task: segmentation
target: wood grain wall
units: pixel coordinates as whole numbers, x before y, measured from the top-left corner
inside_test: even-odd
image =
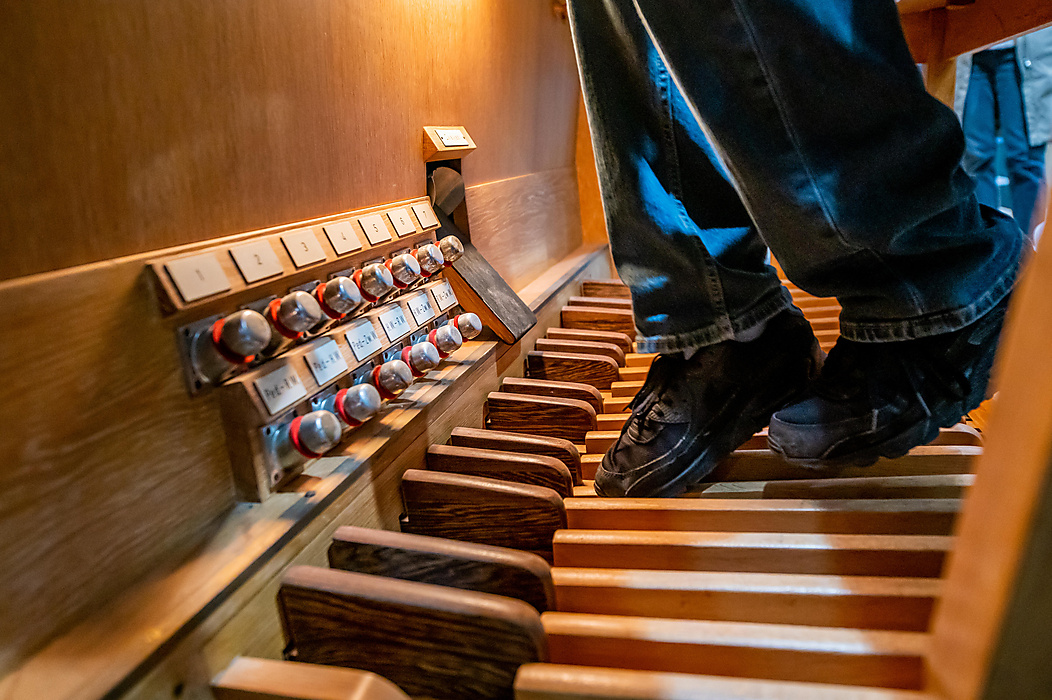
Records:
[[[578,90],[568,27],[552,15],[550,0],[254,0],[248,3],[207,0],[11,0],[0,9],[0,246],[0,316],[7,325],[0,346],[0,555],[0,676],[60,632],[137,580],[186,558],[234,503],[217,407],[210,398],[188,399],[182,387],[170,323],[160,318],[141,270],[152,251],[424,194],[420,128],[426,124],[464,124],[480,147],[463,164],[481,249],[519,287],[581,242],[574,161]],[[514,241],[531,241],[529,256]]]

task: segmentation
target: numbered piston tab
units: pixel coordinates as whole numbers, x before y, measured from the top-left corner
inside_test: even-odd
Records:
[[[354,272],[352,278],[360,290],[362,298],[369,303],[375,302],[394,288],[394,280],[391,272],[385,265],[378,263],[370,263],[361,269]]]
[[[382,399],[377,389],[372,384],[362,383],[343,389],[330,397],[322,404],[322,408],[333,411],[342,421],[350,427],[357,427],[371,418],[378,413],[381,407]]]
[[[478,315],[474,313],[464,313],[454,317],[451,322],[465,339],[472,339],[478,336],[483,330],[483,325]]]
[[[413,382],[413,372],[405,362],[399,359],[395,359],[384,363],[373,370],[371,377],[373,383],[382,398],[389,400],[395,398],[406,390]]]
[[[342,425],[335,414],[327,410],[316,410],[299,417],[270,433],[267,446],[274,464],[281,470],[297,465],[308,459],[320,457],[338,444],[342,436]]]
[[[440,358],[444,359],[461,347],[463,343],[463,336],[455,325],[448,323],[440,327],[431,331],[428,335],[428,341],[435,346],[438,351]]]
[[[315,295],[324,314],[333,320],[342,318],[355,309],[362,303],[362,295],[358,287],[351,278],[344,276],[338,276],[323,284],[319,284],[315,289]]]
[[[190,351],[194,373],[204,384],[214,384],[236,367],[246,365],[254,360],[255,355],[264,350],[272,339],[271,326],[261,314],[250,310],[243,310],[218,320],[209,327],[198,332],[191,340]]]
[[[450,235],[438,241],[438,246],[443,256],[445,265],[448,266],[461,257],[465,251],[463,244],[456,236]]]
[[[407,253],[396,256],[386,262],[386,266],[390,271],[394,282],[394,286],[400,289],[404,289],[421,277],[421,268],[420,264],[412,254]]]
[[[424,341],[403,349],[400,357],[409,367],[414,377],[422,377],[429,371],[437,367],[441,359],[439,352],[436,346],[430,342]]]
[[[280,336],[294,340],[301,338],[304,332],[312,328],[322,320],[322,310],[318,301],[305,291],[294,291],[285,296],[271,301],[266,310],[266,316]]]
[[[444,265],[445,259],[441,250],[437,245],[428,243],[413,251],[412,254],[420,265],[421,273],[424,277],[429,277],[440,270]]]

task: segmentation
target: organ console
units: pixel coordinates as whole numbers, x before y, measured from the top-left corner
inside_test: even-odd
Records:
[[[184,0],[137,1],[2,9],[12,35],[2,95],[5,169],[0,175],[0,309],[12,330],[0,345],[0,525],[0,698],[11,699],[401,700],[411,698],[554,700],[745,698],[920,700],[1045,697],[1052,686],[1047,585],[1052,368],[1049,363],[1052,251],[1038,251],[1013,306],[998,375],[997,403],[899,459],[829,472],[792,467],[770,450],[762,429],[681,499],[599,499],[592,480],[655,356],[637,352],[631,294],[612,270],[568,26],[552,2],[249,3],[205,10]],[[906,36],[933,92],[947,99],[954,55],[1052,21],[1049,2],[899,0]],[[837,342],[840,307],[785,282],[826,352]]]

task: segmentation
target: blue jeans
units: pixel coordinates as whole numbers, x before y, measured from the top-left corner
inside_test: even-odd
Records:
[[[621,277],[631,289],[642,351],[670,352],[744,336],[788,306],[791,298],[765,260],[768,245],[792,281],[812,294],[839,298],[842,336],[858,341],[906,340],[961,329],[982,315],[1011,291],[1023,242],[1011,218],[977,203],[972,181],[960,166],[965,141],[954,113],[927,94],[907,48],[893,0],[570,0],[569,9],[613,256]]]
[[[981,203],[994,207],[999,206],[999,195],[996,180],[995,162],[997,146],[997,123],[1003,138],[1011,196],[1010,204],[1018,224],[1029,233],[1033,228],[1033,215],[1044,178],[1044,144],[1031,148],[1023,101],[1021,78],[1015,48],[980,51],[974,55],[963,115],[963,126],[967,148],[963,164],[976,181],[976,195]]]

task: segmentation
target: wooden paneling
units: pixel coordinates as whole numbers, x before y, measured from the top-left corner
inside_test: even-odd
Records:
[[[567,25],[554,17],[548,3],[424,0],[383,4],[366,0],[264,0],[248,3],[216,3],[203,0],[135,0],[107,4],[85,0],[14,0],[0,10],[6,40],[0,47],[0,248],[0,280],[396,200],[423,193],[421,130],[425,124],[463,124],[480,147],[463,164],[468,187],[550,170],[562,170],[576,200],[577,77]]]

